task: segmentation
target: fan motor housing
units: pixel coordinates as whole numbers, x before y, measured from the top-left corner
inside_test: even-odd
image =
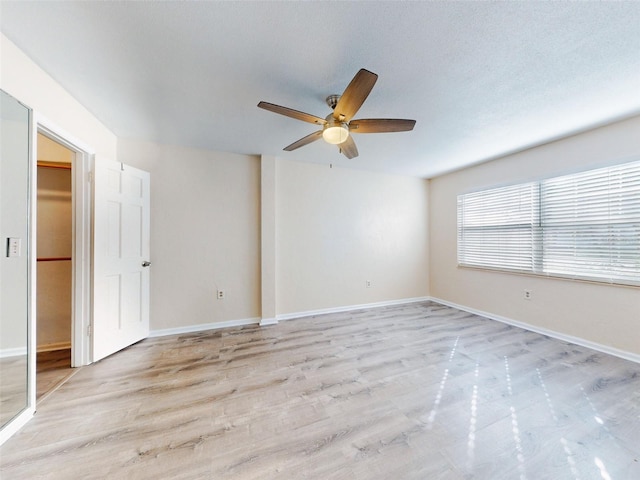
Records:
[[[331,109],[334,110],[340,98],[340,95],[334,94],[330,95],[326,98],[326,102]]]

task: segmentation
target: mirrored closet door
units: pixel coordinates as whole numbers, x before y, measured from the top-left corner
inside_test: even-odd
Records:
[[[34,356],[30,349],[30,277],[31,273],[30,228],[30,152],[32,140],[31,123],[31,110],[0,89],[0,238],[1,242],[0,261],[0,433],[5,430],[22,415],[33,409],[30,372]]]

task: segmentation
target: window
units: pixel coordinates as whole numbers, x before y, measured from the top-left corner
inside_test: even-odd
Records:
[[[632,285],[640,285],[640,161],[527,183],[458,195],[458,261],[459,265]]]

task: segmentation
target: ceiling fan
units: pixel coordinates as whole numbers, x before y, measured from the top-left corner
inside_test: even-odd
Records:
[[[360,69],[341,95],[331,95],[327,97],[326,102],[334,111],[324,118],[263,101],[259,102],[258,107],[276,113],[313,124],[321,125],[322,129],[304,137],[284,148],[285,151],[292,151],[322,138],[328,143],[337,145],[341,153],[350,159],[358,157],[358,151],[351,133],[376,133],[409,131],[413,129],[416,121],[403,119],[352,119],[367,98],[379,76],[365,69]]]

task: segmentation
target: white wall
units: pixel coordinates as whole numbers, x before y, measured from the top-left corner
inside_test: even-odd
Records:
[[[63,136],[77,141],[100,157],[116,159],[117,147],[117,137],[111,132],[52,78],[32,61],[8,39],[0,33],[0,88],[8,93],[24,104],[33,109],[37,121],[45,121],[48,127],[54,127],[55,131]]]
[[[430,219],[431,296],[450,302],[568,335],[640,355],[640,289],[474,270],[457,267],[456,248],[456,195],[475,189],[525,181],[584,169],[635,157],[640,159],[640,116],[627,120],[431,180],[430,200],[431,208]],[[533,299],[529,301],[523,299],[523,289],[532,289]]]
[[[4,90],[67,133],[91,147],[97,155],[115,159],[116,155],[117,138],[83,106],[76,100],[52,78],[33,62],[0,32],[0,87]]]
[[[220,322],[260,318],[260,158],[255,156],[230,154],[120,139],[118,158],[121,162],[149,171],[151,176],[151,331]],[[215,294],[217,289],[225,290],[225,299],[217,300]]]
[[[285,314],[427,296],[429,292],[428,239],[428,182],[422,179],[387,175],[319,165],[279,160],[276,174],[277,308],[278,314]],[[366,280],[373,282],[371,288],[366,288]]]

